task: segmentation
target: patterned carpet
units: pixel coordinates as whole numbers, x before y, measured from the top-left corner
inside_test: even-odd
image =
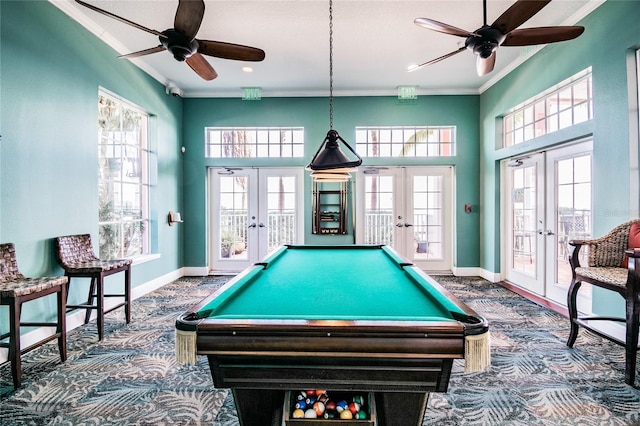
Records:
[[[194,366],[177,365],[174,358],[174,319],[226,281],[229,277],[185,277],[135,301],[132,324],[125,325],[122,309],[106,316],[105,340],[98,342],[94,322],[74,330],[68,334],[69,359],[61,365],[56,345],[52,343],[23,356],[23,386],[18,391],[13,390],[8,362],[0,366],[0,425],[189,425],[238,426],[233,400],[227,389],[214,389],[205,356]],[[492,367],[484,373],[462,374],[462,362],[456,362],[448,393],[432,393],[425,414],[424,425],[640,425],[640,391],[623,383],[624,349],[582,330],[574,349],[566,348],[568,323],[566,319],[499,286],[478,278],[439,276],[438,281],[489,320],[492,338]]]

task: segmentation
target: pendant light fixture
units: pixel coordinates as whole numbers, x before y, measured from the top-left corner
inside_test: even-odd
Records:
[[[329,93],[329,120],[330,128],[323,142],[314,156],[307,168],[311,173],[312,178],[316,181],[330,181],[335,182],[348,181],[351,176],[350,172],[357,170],[357,166],[361,165],[362,159],[345,140],[341,138],[337,131],[333,129],[333,15],[332,0],[329,0],[329,74],[330,78]],[[342,142],[356,158],[355,160],[350,159],[340,148],[339,142]]]

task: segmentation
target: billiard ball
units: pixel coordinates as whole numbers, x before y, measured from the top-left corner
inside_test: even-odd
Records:
[[[305,413],[304,411],[300,409],[295,409],[292,415],[293,418],[303,418],[305,417]]]
[[[314,403],[313,406],[313,407],[316,412],[318,416],[320,416],[324,413],[325,409],[325,407],[324,403],[317,401],[319,402]]]
[[[300,400],[295,404],[295,408],[298,409],[305,410],[307,407],[307,405],[305,401],[304,400]]]
[[[336,405],[335,401],[331,400],[327,400],[325,404],[325,410],[330,411],[336,411]]]
[[[317,414],[315,410],[311,408],[309,409],[307,409],[304,413],[304,418],[317,418]]]
[[[361,405],[365,404],[364,403],[364,399],[363,396],[359,395],[354,395],[352,401]]]
[[[367,419],[367,413],[364,411],[359,411],[354,415],[354,419]]]
[[[348,407],[352,414],[354,414],[354,415],[360,410],[361,406],[361,405],[355,402],[351,402]]]
[[[353,417],[353,413],[352,415],[351,411],[345,409],[341,412],[340,413],[340,418],[343,419],[352,419]]]
[[[346,401],[342,400],[337,403],[336,404],[336,410],[338,413],[342,413],[344,411],[348,411],[348,404]]]

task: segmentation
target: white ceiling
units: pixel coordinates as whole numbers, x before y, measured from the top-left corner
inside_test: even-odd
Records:
[[[482,0],[333,0],[333,31],[334,95],[389,95],[397,93],[397,86],[404,85],[418,86],[417,94],[455,94],[480,93],[540,49],[531,47],[499,47],[494,71],[483,77],[477,77],[473,52],[466,51],[438,63],[413,72],[406,72],[409,65],[422,63],[458,49],[464,42],[464,38],[434,32],[417,26],[412,21],[418,17],[428,17],[472,32],[483,24]],[[262,96],[327,96],[329,87],[329,0],[205,0],[206,10],[197,38],[259,47],[267,53],[264,62],[249,63],[206,57],[220,76],[212,81],[204,81],[185,64],[178,62],[166,51],[130,60],[165,85],[171,82],[183,91],[185,96],[242,97],[243,87],[261,87]],[[157,46],[159,42],[155,36],[90,10],[71,0],[49,0],[55,5],[113,47],[122,54]],[[149,28],[161,31],[172,27],[178,0],[84,0],[91,4]],[[605,0],[554,0],[519,28],[559,25],[573,25]],[[487,19],[490,24],[513,4],[515,0],[487,0]],[[248,65],[255,70],[250,73],[243,72],[242,67]]]

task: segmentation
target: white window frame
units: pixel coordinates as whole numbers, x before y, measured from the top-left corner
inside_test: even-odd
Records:
[[[205,127],[205,157],[210,158],[304,158],[304,127]],[[229,144],[229,137],[233,140]]]
[[[515,107],[502,117],[503,131],[503,147],[513,146],[535,138],[544,135],[593,119],[593,89],[591,68],[589,67],[566,80]]]
[[[362,157],[376,158],[380,157],[391,158],[417,158],[440,157],[450,157],[456,155],[456,126],[357,126],[355,130],[356,134],[356,151]]]
[[[140,121],[134,130],[127,130],[122,119],[123,114],[119,114],[119,122],[108,132],[103,132],[104,126],[102,112],[99,109],[98,136],[99,161],[98,170],[99,214],[98,218],[99,232],[99,256],[104,259],[121,258],[137,258],[150,254],[150,192],[149,163],[150,159],[149,136],[149,114],[136,105],[100,87],[99,94],[99,106],[106,99],[121,111],[126,110],[140,117]],[[101,195],[107,186],[113,191],[110,197],[103,198]],[[109,209],[102,202],[109,199],[115,202],[116,207]],[[131,239],[126,239],[124,234],[128,231],[133,233]],[[115,230],[115,237],[107,230]],[[107,164],[111,160],[114,165]],[[114,238],[110,244],[109,238]],[[134,246],[130,245],[133,240]],[[112,168],[114,173],[110,174]]]

